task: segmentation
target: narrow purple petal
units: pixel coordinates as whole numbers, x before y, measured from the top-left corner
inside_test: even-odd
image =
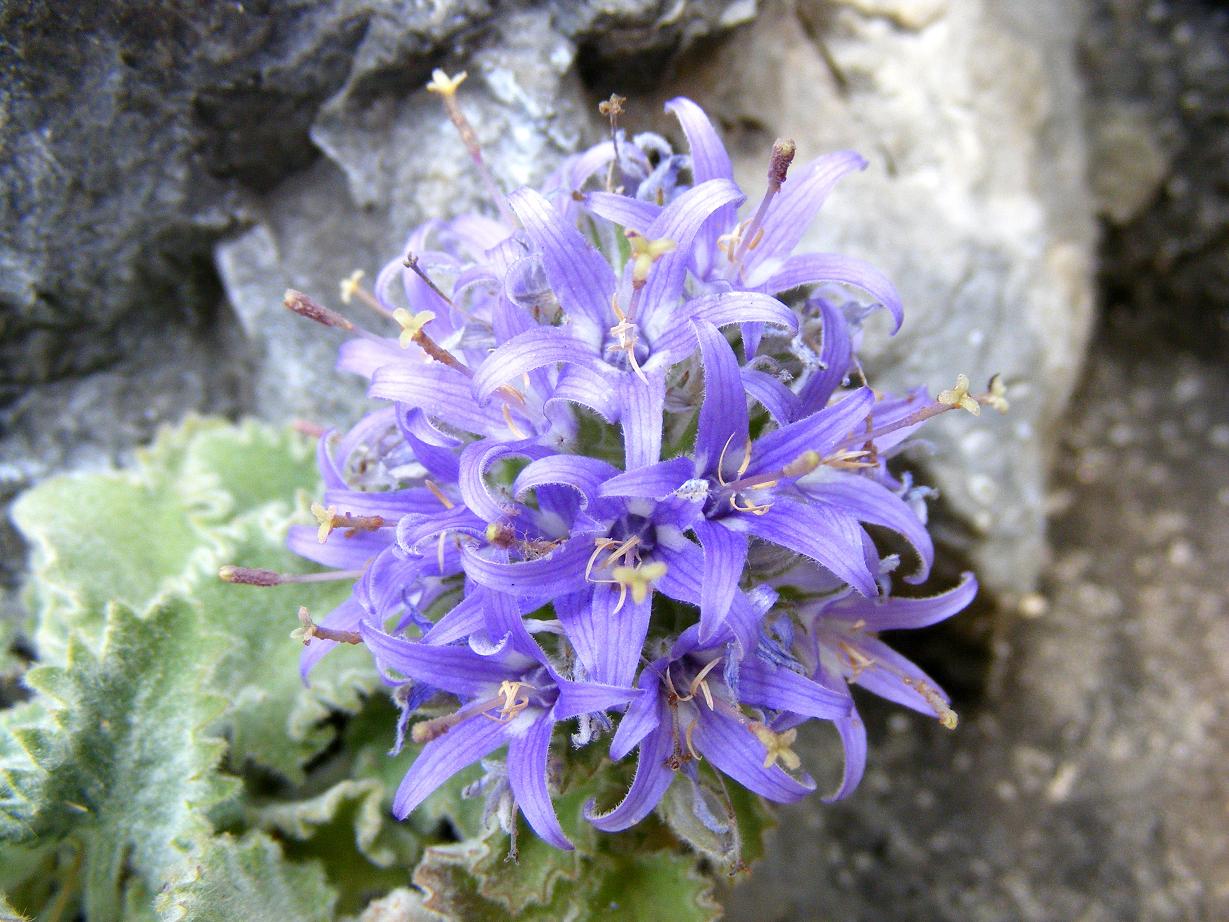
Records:
[[[610,759],[620,761],[660,724],[660,704],[662,675],[669,661],[660,659],[643,669],[637,682],[637,687],[642,691],[641,695],[632,700],[626,712],[620,720],[610,747]]]
[[[382,366],[406,361],[410,359],[421,361],[422,353],[416,349],[412,353],[402,349],[396,340],[375,340],[364,338],[352,338],[342,343],[339,348],[337,361],[335,367],[338,371],[355,374],[370,380],[376,370]]]
[[[741,372],[742,383],[747,393],[763,407],[778,426],[783,426],[796,419],[802,409],[799,399],[788,387],[775,377],[755,369],[743,368]]]
[[[866,477],[838,472],[830,472],[831,479],[824,482],[799,484],[800,488],[807,497],[830,505],[853,515],[861,522],[878,525],[896,531],[909,542],[919,557],[919,568],[905,580],[912,583],[923,583],[929,575],[934,558],[933,542],[924,524],[903,499],[882,485]]]
[[[503,681],[518,678],[520,671],[493,658],[480,656],[467,647],[431,645],[389,635],[365,621],[358,626],[364,642],[382,670],[395,670],[401,674],[466,699],[488,695]]]
[[[661,207],[648,202],[644,202],[626,195],[602,192],[592,192],[585,195],[584,205],[592,213],[621,227],[633,230],[643,235],[661,212]]]
[[[665,109],[677,118],[688,141],[691,155],[694,180],[698,183],[717,178],[733,179],[733,172],[731,162],[722,142],[704,111],[693,101],[684,97],[677,97],[665,103]]]
[[[520,334],[501,345],[485,359],[472,380],[473,394],[484,402],[498,388],[511,382],[519,382],[521,376],[529,372],[555,364],[584,364],[596,369],[602,362],[584,343],[562,330],[552,327],[536,327]]]
[[[436,542],[440,534],[457,531],[480,537],[484,534],[487,523],[464,506],[456,506],[451,509],[445,509],[437,503],[435,511],[429,515],[411,514],[403,516],[398,522],[396,528],[396,540],[398,546],[405,554],[437,556]]]
[[[552,396],[548,398],[545,405],[548,410],[554,401],[564,401],[578,404],[591,410],[608,423],[618,422],[620,410],[618,395],[618,375],[608,368],[595,369],[580,365],[572,365],[565,368],[561,374]]]
[[[630,470],[610,478],[601,487],[601,495],[611,497],[635,497],[659,499],[671,494],[693,476],[696,464],[689,458],[680,457]]]
[[[507,756],[508,778],[512,793],[528,824],[540,838],[559,849],[568,850],[574,848],[561,828],[550,797],[547,782],[547,764],[554,721],[550,713],[544,713],[521,735],[511,735]]]
[[[676,301],[682,292],[687,270],[693,260],[693,243],[702,226],[716,212],[726,206],[736,208],[745,198],[735,183],[728,179],[712,179],[697,184],[670,203],[659,215],[645,233],[649,239],[668,239],[675,242],[676,248],[658,260],[649,275],[642,296],[641,320],[647,324],[654,313],[660,310],[672,312]]]
[[[937,683],[911,661],[893,650],[880,640],[858,633],[843,634],[845,641],[874,664],[856,671],[849,679],[874,694],[932,717],[936,715],[935,709],[925,696],[917,690],[921,687],[929,687],[943,702],[949,702],[949,697]]]
[[[493,443],[483,440],[468,445],[461,454],[458,484],[463,501],[466,507],[486,522],[497,522],[518,513],[518,506],[508,498],[497,496],[487,484],[485,477],[488,467],[500,460],[511,457],[539,458],[548,453],[549,449],[528,440],[510,443]]]
[[[627,373],[622,376],[619,382],[621,417],[625,446],[625,469],[630,470],[652,464],[659,460],[661,451],[665,390],[664,372],[660,368],[652,369],[645,368],[647,383],[634,374]]]
[[[745,534],[733,531],[718,523],[701,520],[695,524],[694,530],[703,548],[704,568],[700,602],[700,635],[706,639],[715,635],[724,623],[733,603],[747,555],[748,543]]]
[[[434,427],[421,410],[401,404],[396,406],[398,423],[402,436],[413,451],[415,459],[426,468],[428,473],[442,482],[450,483],[456,480],[459,472],[459,458],[456,449],[460,444],[459,440],[444,434]]]
[[[775,271],[761,287],[767,292],[778,293],[803,285],[825,282],[837,282],[852,285],[869,293],[891,313],[895,322],[894,333],[903,324],[903,306],[898,292],[885,274],[866,261],[837,254],[801,254],[789,258]]]
[[[522,223],[529,238],[541,250],[545,270],[565,313],[578,313],[598,325],[610,321],[609,299],[617,284],[614,272],[604,257],[587,242],[578,230],[556,211],[544,197],[529,188],[521,188],[509,196],[509,204]]]
[[[808,451],[816,451],[822,456],[828,455],[840,440],[865,425],[866,419],[874,403],[874,393],[868,388],[861,388],[835,404],[809,416],[762,436],[754,444],[748,475],[778,472]]]
[[[567,487],[579,493],[582,508],[586,508],[603,495],[603,485],[618,473],[616,468],[604,461],[579,455],[552,455],[532,461],[518,475],[513,485],[513,494],[519,499],[529,492],[545,485],[557,485]]]
[[[426,744],[402,780],[393,801],[393,813],[399,819],[404,819],[432,793],[453,776],[465,768],[490,754],[508,742],[513,723],[504,723],[475,716],[463,721],[440,737]]]
[[[554,720],[561,721],[583,714],[599,712],[626,705],[644,694],[640,689],[595,682],[573,682],[557,677],[555,681],[560,693],[553,708]]]
[[[649,592],[641,602],[636,602],[629,591],[620,609],[618,602],[620,593],[616,587],[608,584],[600,584],[595,587],[591,612],[595,624],[593,633],[597,641],[595,660],[590,676],[594,681],[619,686],[630,685],[634,677],[649,626],[653,593]]]
[[[367,491],[334,488],[324,490],[323,501],[324,506],[336,505],[339,513],[348,513],[356,515],[379,515],[388,520],[394,520],[399,516],[409,514],[431,514],[441,510],[441,503],[428,489],[419,488],[391,491]]]
[[[763,767],[767,749],[749,728],[719,710],[711,710],[702,704],[697,707],[699,721],[693,735],[693,741],[697,749],[718,769],[752,791],[774,802],[793,802],[805,797],[815,789],[814,781],[804,774],[804,780],[797,780],[775,764],[768,768]]]
[[[430,630],[423,636],[423,643],[434,645],[445,645],[467,638],[470,634],[485,627],[485,618],[481,595],[472,593],[461,600],[448,612],[440,618]]]
[[[470,547],[462,548],[462,562],[466,573],[479,585],[512,595],[544,600],[563,594],[577,591],[585,585],[584,570],[593,549],[592,538],[581,536],[569,540],[562,546],[541,557],[522,562],[510,563],[489,560]]]
[[[849,371],[853,356],[853,347],[847,322],[841,311],[826,299],[819,298],[812,301],[818,301],[822,320],[822,344],[820,358],[823,367],[814,369],[799,392],[798,398],[802,413],[810,413],[824,408],[832,395],[842,384]]]
[[[368,394],[372,397],[394,400],[420,409],[428,416],[446,420],[450,425],[478,434],[506,430],[506,425],[499,410],[493,407],[483,408],[475,402],[469,379],[453,368],[437,363],[430,364],[403,362],[384,366],[376,370]]]
[[[837,182],[849,173],[862,170],[866,165],[865,159],[853,151],[842,151],[821,156],[791,173],[773,202],[763,224],[763,236],[750,261],[750,269],[774,259],[782,259],[789,255],[802,238]]]
[[[699,344],[704,368],[704,398],[700,408],[695,446],[696,471],[701,474],[723,476],[728,473],[733,480],[739,462],[745,453],[749,430],[749,422],[746,399],[738,362],[732,349],[717,328],[706,320],[689,320]],[[725,453],[725,471],[718,471],[718,462]]]
[[[665,354],[672,364],[688,358],[698,348],[694,332],[686,319],[704,320],[719,328],[735,323],[761,321],[788,328],[792,333],[798,330],[798,318],[792,310],[775,298],[759,292],[724,292],[707,295],[691,300],[676,313],[659,315],[651,340],[653,355]]]
[[[288,531],[287,546],[294,553],[327,567],[338,569],[362,569],[369,560],[392,543],[392,530],[388,529],[377,532],[361,532],[347,538],[342,531],[334,531],[323,545],[318,540],[318,530],[315,526],[292,525]]]
[[[595,813],[595,801],[587,802],[584,811],[586,819],[599,829],[609,832],[624,830],[638,823],[654,809],[673,780],[675,773],[666,764],[673,747],[670,718],[665,704],[659,696],[655,696],[658,726],[641,740],[636,772],[628,792],[619,804],[606,813]]]
[[[865,726],[855,709],[850,717],[834,721],[842,742],[844,753],[844,763],[842,780],[838,789],[832,794],[822,798],[824,802],[831,803],[845,799],[857,788],[864,774],[867,752],[867,738]]]
[[[831,720],[849,717],[852,703],[848,692],[835,691],[785,667],[775,666],[754,657],[748,657],[741,665],[739,673],[739,698],[742,703],[783,711],[814,718]]]
[[[891,597],[880,599],[864,599],[852,596],[842,601],[829,612],[834,617],[853,622],[862,622],[865,630],[875,632],[886,630],[922,628],[942,621],[965,609],[977,594],[978,583],[971,573],[964,573],[960,585],[937,596],[922,598]]]
[[[856,518],[833,507],[801,502],[789,497],[777,496],[767,514],[739,516],[750,534],[811,558],[851,585],[865,597],[877,596],[876,582],[864,559],[863,548],[863,531]]]

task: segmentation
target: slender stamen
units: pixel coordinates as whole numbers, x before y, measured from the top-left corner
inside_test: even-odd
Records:
[[[502,415],[509,430],[519,439],[529,438],[516,424],[511,415],[511,411],[509,406],[506,402],[501,406]]]
[[[889,663],[868,656],[842,639],[836,644],[845,655],[852,673],[851,678],[855,681],[861,673],[870,668],[878,668],[898,678],[904,685],[917,691],[927,702],[934,711],[940,723],[947,729],[955,729],[958,724],[958,716],[935,688],[925,681],[916,679]]]
[[[320,503],[313,503],[309,509],[319,524],[317,536],[319,544],[326,543],[332,531],[338,528],[346,528],[345,537],[350,538],[361,531],[374,531],[387,526],[383,517],[377,515],[371,516],[355,515],[348,513],[338,514],[336,506],[332,505],[326,508]]]
[[[354,296],[385,318],[392,315],[390,311],[382,305],[372,292],[363,287],[361,283],[365,274],[362,269],[356,269],[346,278],[340,282],[340,298],[343,304],[349,304]]]
[[[403,261],[403,265],[410,269],[441,299],[452,308],[456,309],[457,305],[452,300],[426,273],[420,266],[419,258],[414,252],[408,252]]]
[[[625,97],[612,93],[609,99],[598,104],[600,114],[607,116],[609,120],[613,154],[608,170],[605,186],[607,192],[614,192],[614,176],[619,164],[619,151],[617,125],[618,117],[624,113],[623,105],[627,101]]]
[[[266,587],[289,584],[311,583],[357,579],[363,575],[364,570],[344,570],[299,574],[284,573],[262,568],[253,568],[231,565],[225,565],[218,570],[218,578],[232,584]]]
[[[710,710],[714,710],[714,701],[706,680],[707,675],[722,661],[722,657],[717,657],[704,666],[702,670],[698,673],[691,683],[690,692],[691,698],[695,695],[697,688],[701,689]]]
[[[439,486],[429,479],[424,479],[424,485],[445,508],[451,510],[455,504],[447,497]]]
[[[499,188],[484,161],[477,136],[472,126],[461,110],[456,99],[456,91],[467,76],[467,72],[462,72],[455,78],[448,76],[443,70],[437,69],[433,72],[432,80],[427,86],[427,91],[441,95],[447,115],[457,130],[489,195],[497,206],[504,221],[511,227],[517,227],[518,223],[508,206],[505,197]]]
[[[297,614],[301,626],[290,633],[291,639],[301,640],[304,646],[308,646],[313,638],[355,645],[364,643],[361,636],[358,632],[331,629],[317,624],[311,619],[309,611],[306,607],[300,606]]]
[[[730,241],[727,253],[733,253],[730,259],[732,276],[741,272],[742,262],[747,252],[759,244],[763,231],[762,225],[767,213],[771,202],[780,190],[796,152],[796,144],[790,139],[778,139],[773,146],[768,173],[768,184],[764,195],[754,215],[745,227],[736,232],[738,241],[735,249],[734,241]]]
[[[351,321],[334,311],[323,306],[307,295],[294,289],[287,289],[283,298],[283,305],[293,312],[323,325],[349,332],[356,332],[357,328]]]

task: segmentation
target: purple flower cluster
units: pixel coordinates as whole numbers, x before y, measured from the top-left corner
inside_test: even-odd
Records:
[[[572,747],[607,745],[614,763],[639,753],[627,797],[604,813],[591,802],[585,816],[603,831],[625,829],[647,816],[680,773],[694,780],[700,759],[769,801],[794,801],[816,787],[791,747],[799,723],[832,720],[845,743],[844,798],[862,777],[867,740],[848,688],[850,682],[954,726],[948,698],[929,677],[878,639],[879,631],[926,626],[962,610],[977,591],[972,576],[938,598],[889,596],[895,554],[882,560],[864,526],[881,526],[904,538],[917,562],[906,582],[925,581],[934,559],[921,490],[890,472],[886,462],[927,418],[959,405],[973,410],[1002,396],[969,397],[966,382],[932,400],[920,391],[892,397],[850,383],[865,380],[855,357],[861,320],[879,306],[902,322],[900,299],[883,274],[855,258],[793,251],[838,179],[866,165],[855,153],[829,154],[791,171],[793,143],[773,146],[765,196],[744,221],[728,155],[703,110],[681,97],[669,103],[691,150],[678,155],[661,136],[623,133],[566,161],[539,192],[525,187],[500,200],[501,220],[472,214],[423,224],[407,240],[408,257],[389,262],[365,297],[401,337],[370,333],[293,291],[287,306],[352,334],[340,349],[339,369],[369,378],[371,396],[385,402],[346,434],[324,433],[318,449],[325,490],[316,527],[298,526],[289,538],[295,552],[356,578],[352,598],[305,632],[304,675],[338,641],[364,642],[404,708],[397,748],[413,716],[411,738],[423,746],[396,794],[394,812],[403,818],[457,771],[481,760],[488,770],[482,785],[516,806],[540,838],[570,848],[552,805],[551,745],[557,723],[569,726]],[[452,107],[456,82],[441,84]]]

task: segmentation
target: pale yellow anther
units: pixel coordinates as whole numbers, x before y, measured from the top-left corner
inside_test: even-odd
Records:
[[[449,77],[445,71],[437,68],[433,70],[432,79],[426,87],[429,92],[441,94],[446,97],[453,96],[461,84],[467,77],[467,72],[463,71],[454,77]]]
[[[521,688],[532,689],[530,684],[518,681],[506,680],[501,683],[497,695],[503,699],[499,714],[499,721],[504,722],[511,720],[527,707],[530,700],[528,694],[521,694]]]
[[[757,503],[750,501],[744,501],[740,504],[738,494],[730,497],[730,505],[733,510],[760,516],[764,515],[770,511],[772,507],[772,503]],[[771,483],[762,485],[768,487],[775,485],[775,481]]]
[[[808,450],[782,469],[782,473],[788,477],[801,477],[814,471],[823,461],[819,453],[813,450]]]
[[[635,567],[629,566],[620,566],[615,568],[611,574],[613,581],[631,592],[633,600],[638,604],[644,602],[652,585],[663,577],[667,571],[666,563],[659,562],[652,562]]]
[[[399,343],[402,348],[407,348],[421,332],[425,325],[435,319],[435,314],[429,310],[420,311],[414,314],[403,308],[398,308],[393,313],[393,318],[401,328]]]
[[[319,524],[317,536],[318,542],[322,544],[326,543],[337,522],[337,508],[332,505],[326,508],[321,504],[317,502],[311,504],[310,511]]]
[[[964,373],[957,375],[956,383],[953,388],[941,391],[936,398],[937,402],[950,407],[959,407],[976,416],[980,414],[980,405],[976,399],[969,394],[970,380]]]
[[[614,313],[619,321],[616,325],[610,328],[609,333],[617,339],[617,348],[628,354],[629,363],[641,381],[647,384],[648,380],[638,361],[635,351],[637,342],[638,326],[634,323],[629,321],[617,302],[617,295],[612,295],[611,304]]]
[[[347,277],[340,282],[340,298],[343,304],[349,304],[354,296],[360,292],[362,280],[365,274],[362,269],[356,269]]]
[[[652,266],[659,258],[676,249],[676,243],[672,240],[665,238],[651,240],[633,231],[627,231],[626,235],[630,243],[633,261],[633,270],[632,277],[633,283],[644,283]]]
[[[1007,388],[1000,374],[995,374],[989,381],[989,393],[982,399],[986,404],[1000,413],[1008,412],[1010,405],[1006,398]]]
[[[778,734],[763,724],[757,722],[750,724],[750,728],[766,749],[766,754],[763,767],[770,768],[774,763],[779,762],[788,770],[795,770],[800,767],[801,761],[798,755],[793,751],[792,747],[797,738],[797,730],[792,728]]]

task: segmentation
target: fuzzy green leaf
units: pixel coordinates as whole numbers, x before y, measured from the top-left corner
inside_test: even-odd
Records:
[[[331,920],[337,897],[325,880],[323,871],[317,864],[297,865],[285,861],[277,843],[262,833],[251,833],[240,840],[224,834],[201,843],[179,874],[156,897],[155,906],[162,919],[168,922],[236,922],[271,922]]]
[[[203,811],[235,793],[235,784],[214,771],[225,747],[222,741],[204,732],[225,706],[222,698],[203,690],[224,649],[225,640],[204,631],[198,613],[186,602],[171,600],[143,620],[121,605],[110,606],[101,656],[75,637],[68,643],[66,667],[40,666],[27,673],[27,684],[43,694],[55,714],[57,733],[15,733],[47,776],[42,783],[42,801],[30,824],[38,836],[72,835],[84,844],[84,905],[88,918],[114,918],[119,912],[121,880],[129,866],[153,889],[160,887],[190,838],[211,831]]]
[[[194,490],[217,489],[230,498],[224,509],[229,516],[239,516],[272,501],[291,502],[299,491],[317,491],[319,481],[315,463],[312,440],[288,428],[274,428],[249,420],[237,426],[208,424],[198,420],[189,424],[196,430],[184,453],[181,482],[193,485]]]
[[[70,632],[78,632],[91,647],[97,647],[103,628],[103,613],[108,602],[117,601],[141,612],[172,588],[194,554],[208,543],[208,535],[194,520],[194,509],[186,504],[172,477],[165,470],[146,467],[129,472],[66,476],[49,479],[23,495],[13,504],[12,517],[32,545],[33,576],[30,603],[40,618],[34,637],[42,662],[64,662]]]

